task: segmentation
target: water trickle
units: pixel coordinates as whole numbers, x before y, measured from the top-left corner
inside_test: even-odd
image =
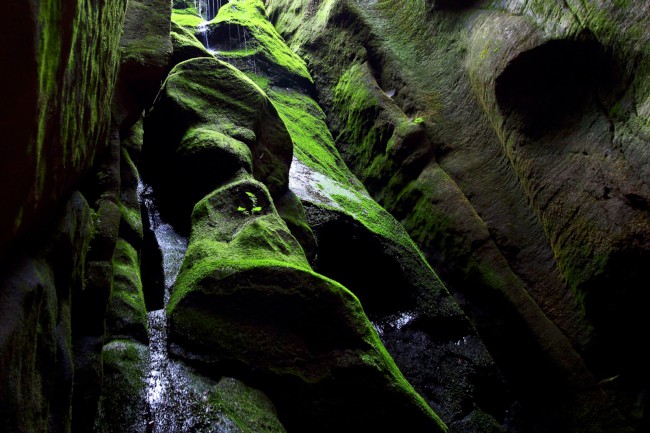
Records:
[[[387,331],[398,331],[405,326],[412,322],[416,317],[415,313],[408,311],[397,313],[391,315],[384,318],[379,321],[373,321],[371,322],[380,337],[383,337]]]
[[[163,221],[155,205],[151,186],[145,185],[140,181],[138,187],[138,193],[141,204],[146,207],[149,219],[150,226],[154,233],[162,254],[165,283],[164,294],[165,292],[164,301],[167,305],[170,291],[180,270],[181,264],[187,248],[187,238],[177,233],[171,225]]]
[[[176,232],[172,226],[163,221],[155,205],[152,188],[139,181],[138,192],[141,204],[145,206],[149,218],[150,226],[153,231],[162,254],[162,262],[164,278],[164,309],[148,312],[148,321],[150,342],[149,349],[149,371],[147,379],[147,393],[146,397],[149,408],[147,433],[175,432],[180,424],[177,418],[178,408],[178,396],[183,393],[179,385],[179,367],[170,362],[167,350],[167,320],[165,309],[169,301],[170,293],[180,269],[187,247],[188,239]]]
[[[208,51],[212,51],[211,50],[209,43],[208,34],[208,27],[209,21],[202,21],[197,27],[197,32],[203,35],[203,37],[204,41],[203,42],[205,47]]]

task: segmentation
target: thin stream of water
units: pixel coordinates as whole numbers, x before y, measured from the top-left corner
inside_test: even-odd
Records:
[[[167,320],[165,309],[169,301],[171,290],[178,274],[186,251],[188,242],[187,238],[177,233],[172,226],[163,221],[154,203],[153,192],[151,187],[139,182],[138,187],[138,193],[141,203],[147,210],[150,226],[154,233],[162,255],[162,262],[164,278],[164,305],[163,309],[148,312],[148,322],[150,342],[149,349],[149,373],[147,379],[147,391],[146,398],[149,409],[148,432],[155,433],[170,432],[175,430],[178,423],[175,416],[177,403],[173,397],[180,391],[174,389],[177,385],[174,381],[176,374],[174,367],[169,360],[167,348]]]

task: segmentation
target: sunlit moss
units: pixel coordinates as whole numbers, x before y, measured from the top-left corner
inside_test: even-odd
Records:
[[[301,162],[317,171],[325,174],[332,179],[346,184],[351,175],[341,160],[335,147],[333,138],[325,122],[325,116],[318,104],[308,96],[292,90],[277,88],[269,88],[268,94],[289,131],[294,142],[294,149],[295,155]]]
[[[224,29],[220,34],[229,34],[233,37],[238,37],[237,46],[229,46],[220,43],[220,54],[226,56],[233,56],[235,52],[238,57],[245,56],[260,55],[273,64],[295,75],[311,82],[312,80],[304,61],[288,47],[267,18],[263,2],[259,0],[232,0],[219,10],[218,14],[209,24],[210,29],[228,28],[227,33]]]
[[[172,9],[172,21],[184,27],[190,28],[194,29],[200,24],[205,21],[193,8],[186,9]]]

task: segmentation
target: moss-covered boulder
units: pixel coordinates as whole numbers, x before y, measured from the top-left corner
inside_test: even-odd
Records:
[[[187,224],[192,208],[197,201],[241,170],[247,171],[266,184],[274,196],[284,194],[287,188],[292,146],[291,139],[275,109],[262,90],[242,73],[226,63],[213,58],[197,58],[180,63],[171,71],[151,112],[145,119],[145,145],[142,151],[147,154],[143,174],[159,193],[168,198],[167,202],[161,201],[161,211],[170,215],[172,220]]]
[[[173,48],[172,56],[170,64],[170,69],[177,64],[190,59],[200,57],[210,57],[212,55],[199,40],[195,37],[193,32],[178,24],[176,21],[172,21],[171,26],[171,37]]]
[[[173,23],[186,29],[193,34],[194,34],[197,28],[201,23],[205,21],[204,19],[194,7],[181,8],[173,4],[172,14],[171,18]]]
[[[113,433],[122,432],[145,433],[151,431],[151,426],[148,426],[146,392],[149,351],[146,345],[132,340],[116,339],[105,345],[102,352],[104,374],[103,379],[102,396],[99,402],[96,423],[93,431],[97,433]]]
[[[289,87],[310,88],[312,79],[303,60],[286,45],[284,41],[267,18],[263,0],[232,0],[219,9],[217,16],[207,24],[207,44],[212,50],[216,51],[216,55],[243,70],[254,69],[257,75],[265,76],[278,86]]]
[[[147,323],[147,314],[142,287],[139,255],[132,245],[120,238],[116,246],[113,258],[113,284],[107,314],[107,331],[112,338],[133,338],[145,344],[148,342]]]
[[[339,284],[312,271],[299,245],[275,210],[266,188],[253,180],[242,179],[218,189],[197,204],[193,213],[193,229],[187,253],[168,306],[172,351],[178,356],[204,363],[216,374],[238,372],[257,384],[276,403],[280,420],[290,430],[329,431],[339,424],[360,430],[396,429],[405,423],[418,430],[444,431],[446,427],[406,381],[386,352],[355,296]]]
[[[167,72],[172,52],[172,45],[170,36],[171,6],[170,2],[166,0],[143,1],[139,0],[129,0],[120,45],[121,54],[119,75],[113,99],[113,123],[122,126],[123,130],[127,129],[141,117],[144,110],[149,108],[158,92]]]

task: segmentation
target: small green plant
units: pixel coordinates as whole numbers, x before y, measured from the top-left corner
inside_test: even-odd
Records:
[[[251,202],[250,209],[240,206],[237,209],[238,211],[247,216],[250,216],[261,211],[262,207],[257,205],[257,200],[258,200],[254,193],[247,191],[246,190],[246,194]]]

